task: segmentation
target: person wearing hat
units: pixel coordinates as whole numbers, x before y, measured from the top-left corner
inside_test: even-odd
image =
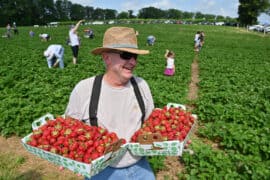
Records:
[[[77,64],[77,60],[79,51],[80,41],[77,30],[82,22],[84,22],[84,20],[80,20],[80,22],[79,20],[75,26],[72,25],[70,28],[69,33],[69,37],[70,45],[72,50],[73,56],[73,64]]]
[[[44,56],[46,57],[49,69],[50,68],[55,67],[59,64],[60,69],[61,68],[64,68],[64,59],[63,61],[64,53],[64,47],[61,45],[55,44],[53,44],[49,46],[48,47],[44,52]]]
[[[132,136],[137,130],[141,128],[142,122],[148,118],[154,108],[154,104],[150,88],[147,82],[142,77],[134,76],[133,72],[136,66],[139,55],[149,54],[149,50],[142,50],[138,47],[136,34],[134,28],[122,27],[111,27],[104,32],[103,42],[103,46],[91,50],[92,54],[101,56],[105,65],[105,73],[101,76],[100,92],[96,110],[92,105],[92,100],[97,98],[91,94],[98,89],[93,87],[98,76],[90,77],[79,82],[75,87],[71,93],[67,107],[65,112],[65,116],[81,120],[90,125],[96,125],[105,128],[110,132],[115,132],[119,138],[124,138],[128,143]],[[145,157],[135,156],[128,150],[123,157],[117,162],[107,167],[102,171],[91,177],[91,180],[100,179],[125,179],[127,180],[131,178],[138,180],[142,179],[153,180],[155,179],[154,173]],[[133,79],[135,81],[141,97],[141,101],[137,98]],[[91,112],[94,108],[95,116],[94,118]]]

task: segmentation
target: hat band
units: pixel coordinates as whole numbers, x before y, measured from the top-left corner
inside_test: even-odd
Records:
[[[138,46],[137,45],[125,44],[110,44],[112,45],[104,46],[106,48],[129,48],[138,49]]]

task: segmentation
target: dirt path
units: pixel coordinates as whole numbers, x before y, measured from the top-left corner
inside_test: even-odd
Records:
[[[74,179],[81,180],[84,178],[78,176],[72,172],[68,170],[64,170],[60,171],[58,166],[56,166],[49,162],[29,153],[22,145],[21,143],[21,139],[18,137],[13,137],[7,138],[7,139],[0,136],[0,154],[9,154],[13,156],[24,157],[25,161],[23,165],[18,167],[18,169],[19,175],[25,179],[34,180],[50,180],[54,179],[61,180],[70,180]]]
[[[9,154],[14,156],[23,157],[25,158],[25,163],[21,166],[18,169],[20,176],[30,180],[53,180],[51,179],[58,180],[82,180],[84,177],[80,177],[68,170],[64,170],[60,171],[58,166],[54,165],[53,164],[34,155],[25,150],[21,143],[21,139],[18,137],[11,137],[7,139],[0,136],[0,154]],[[177,174],[182,171],[185,166],[179,162],[179,157],[172,157],[170,156],[166,158],[165,163],[166,168],[162,171],[158,172],[156,179],[158,180],[162,180],[165,178],[172,180],[178,179]],[[199,76],[198,59],[196,55],[191,66],[191,81],[189,86],[189,90],[188,99],[193,100],[197,98],[197,93],[198,89],[197,84],[199,81]],[[187,106],[190,110],[194,107],[189,105]]]
[[[184,168],[184,165],[179,161],[179,157],[175,157],[167,156],[166,159],[165,163],[166,167],[164,170],[158,172],[157,176],[156,177],[157,180],[163,180],[166,178],[164,177],[169,177],[169,180],[178,180],[177,174],[181,172]],[[199,55],[195,54],[192,65],[191,66],[191,81],[189,85],[188,101],[189,100],[191,101],[196,99],[198,95],[198,88],[197,84],[199,81],[199,71],[198,60],[198,56]],[[192,110],[194,107],[192,104],[190,105],[186,105],[188,109],[188,110]]]

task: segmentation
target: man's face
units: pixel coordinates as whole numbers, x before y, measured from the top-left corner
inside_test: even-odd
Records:
[[[110,53],[106,53],[105,58],[106,56],[105,62],[107,66],[107,73],[113,75],[110,77],[116,78],[116,80],[122,82],[120,83],[126,84],[133,75],[133,71],[135,68],[137,64],[136,55],[128,53],[116,52],[108,52]],[[122,53],[121,55],[118,53]]]

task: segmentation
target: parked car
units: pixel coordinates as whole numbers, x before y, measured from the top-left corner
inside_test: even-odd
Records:
[[[215,25],[220,26],[222,26],[226,24],[223,22],[215,22]]]
[[[268,33],[270,33],[270,26],[268,26],[264,28],[263,32]]]
[[[249,30],[257,31],[262,32],[264,28],[264,26],[260,25],[251,25],[253,26],[249,26],[248,29]]]

